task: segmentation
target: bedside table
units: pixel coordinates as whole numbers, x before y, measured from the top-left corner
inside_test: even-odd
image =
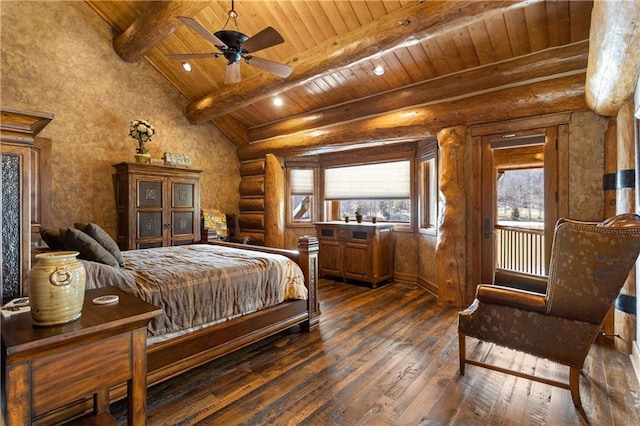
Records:
[[[63,420],[60,413],[50,414],[67,405],[93,396],[93,413],[82,422],[94,420],[98,422],[113,421],[109,413],[109,387],[127,382],[128,416],[128,425],[143,425],[146,421],[146,330],[149,321],[163,311],[159,308],[113,287],[86,290],[81,318],[71,323],[45,327],[33,326],[30,314],[22,314],[3,319],[1,324],[2,346],[3,388],[7,426],[24,425],[51,415],[57,421]],[[99,305],[91,303],[94,298],[106,295],[119,295],[119,301],[113,304]]]

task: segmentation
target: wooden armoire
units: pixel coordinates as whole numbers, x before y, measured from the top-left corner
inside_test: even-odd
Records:
[[[113,166],[116,170],[115,179],[117,218],[117,242],[120,249],[126,250],[189,244],[201,239],[200,225],[200,170],[134,163],[120,163]]]
[[[0,107],[0,142],[2,158],[2,188],[1,192],[2,214],[2,270],[0,274],[2,281],[0,296],[3,303],[13,298],[28,295],[28,273],[31,267],[31,247],[39,245],[39,225],[45,221],[48,214],[50,191],[47,186],[50,180],[51,139],[37,136],[53,118],[55,114],[4,107]]]

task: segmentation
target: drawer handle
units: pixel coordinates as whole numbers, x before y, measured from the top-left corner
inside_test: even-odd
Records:
[[[66,267],[58,267],[50,274],[50,281],[52,285],[58,286],[62,286],[70,284],[73,278],[72,273],[68,271]]]

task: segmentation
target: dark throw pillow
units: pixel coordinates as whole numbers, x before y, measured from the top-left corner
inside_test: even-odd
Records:
[[[121,267],[125,265],[125,261],[119,248],[115,241],[111,237],[111,236],[98,225],[94,223],[83,224],[77,223],[73,226],[90,236],[95,240],[115,258]]]
[[[71,250],[78,251],[80,260],[81,259],[98,262],[112,266],[117,267],[119,266],[118,262],[115,257],[90,236],[77,229],[69,228],[62,233],[62,239],[67,250]]]
[[[50,228],[44,227],[40,227],[40,234],[42,239],[47,245],[51,250],[65,250],[66,248],[62,239],[61,233],[59,229]]]

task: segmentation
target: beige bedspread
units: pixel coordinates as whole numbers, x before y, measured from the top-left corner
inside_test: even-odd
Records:
[[[116,268],[101,264],[84,261],[87,272],[87,288],[115,286],[163,309],[163,314],[155,318],[149,325],[149,336],[158,336],[200,327],[218,321],[273,306],[287,299],[306,299],[308,295],[302,272],[296,263],[284,256],[219,246],[203,245],[193,245],[124,251],[125,267]]]

